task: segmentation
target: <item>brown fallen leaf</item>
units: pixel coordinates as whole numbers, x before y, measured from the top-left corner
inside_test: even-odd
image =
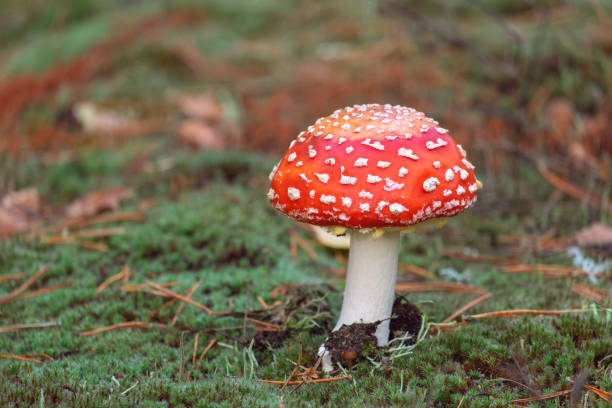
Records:
[[[224,149],[226,144],[223,135],[216,129],[203,121],[190,119],[184,121],[179,127],[178,134],[181,140],[186,143],[195,147],[217,151]]]
[[[107,211],[113,211],[118,209],[121,200],[131,197],[134,193],[133,188],[119,187],[113,187],[92,192],[87,194],[83,197],[75,201],[68,206],[67,212],[70,217],[85,217],[92,216]]]
[[[40,211],[40,200],[38,192],[35,188],[27,188],[6,194],[0,203],[0,237],[9,237],[15,234],[27,231],[34,223],[37,219]]]
[[[578,231],[575,236],[576,243],[580,246],[612,245],[612,228],[604,224],[596,222],[589,226]]]
[[[89,102],[81,102],[74,105],[73,111],[75,116],[83,127],[85,131],[98,133],[106,135],[135,134],[145,131],[148,127],[144,122],[142,123],[135,120],[129,119],[118,112],[100,108]]]
[[[187,116],[193,118],[212,121],[216,121],[222,118],[223,114],[223,108],[219,102],[211,95],[206,93],[200,94],[185,94],[181,95],[177,98],[177,102],[182,112]]]

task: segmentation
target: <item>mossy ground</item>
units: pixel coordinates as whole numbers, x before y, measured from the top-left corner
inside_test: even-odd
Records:
[[[440,255],[443,249],[479,251],[483,255],[514,258],[519,262],[572,265],[573,258],[564,251],[520,250],[501,241],[502,234],[538,235],[553,226],[559,236],[567,236],[593,221],[605,220],[606,215],[572,199],[553,199],[553,189],[527,161],[512,164],[512,170],[495,179],[477,169],[485,187],[475,208],[448,223],[443,229],[402,238],[400,262],[424,267],[441,280],[454,280],[445,268],[454,268],[460,281],[484,288],[493,295],[468,313],[513,309],[597,308],[582,314],[480,320],[457,329],[427,336],[409,355],[389,360],[383,351],[370,351],[368,357],[378,364],[362,359],[352,369],[353,380],[301,386],[296,392],[261,383],[257,379],[285,379],[293,369],[301,343],[304,350],[303,366],[314,365],[317,349],[340,309],[342,284],[325,269],[342,266],[332,250],[316,247],[317,263],[300,250],[296,260],[289,255],[289,228],[303,232],[270,207],[266,199],[267,175],[278,155],[234,150],[220,153],[187,151],[166,131],[121,143],[119,147],[81,146],[51,160],[41,154],[2,159],[3,186],[36,187],[50,207],[60,207],[89,191],[105,186],[122,185],[134,187],[136,194],[122,205],[123,210],[137,209],[143,199],[156,199],[143,221],[118,223],[126,232],[103,240],[110,250],[103,252],[67,245],[47,245],[23,236],[0,242],[0,275],[24,272],[29,276],[46,263],[51,267],[31,289],[71,281],[71,286],[43,295],[0,305],[0,326],[58,320],[61,327],[0,333],[0,354],[46,353],[55,359],[38,364],[8,359],[0,359],[0,406],[141,407],[191,406],[268,407],[368,406],[455,407],[464,395],[466,407],[505,407],[513,399],[567,389],[580,373],[588,373],[588,384],[611,391],[612,322],[606,310],[610,303],[594,304],[570,291],[572,282],[583,278],[550,279],[536,274],[507,274],[488,263],[472,263]],[[284,19],[294,6],[314,14],[330,11],[360,25],[374,17],[376,9],[367,2],[346,10],[336,5],[306,7],[298,2],[246,2],[240,5],[216,0],[203,5],[209,25],[169,33],[163,41],[191,37],[209,56],[238,65],[261,65],[266,58],[298,58],[325,52],[312,37],[321,26],[294,31]],[[11,2],[15,15],[23,17],[29,24],[2,25],[3,45],[11,52],[2,74],[45,68],[54,61],[72,57],[101,39],[112,16],[124,13],[139,15],[166,7],[160,2],[124,6],[121,2],[56,2],[43,9],[21,9],[20,2]],[[298,312],[290,321],[290,334],[277,348],[255,347],[249,342],[255,332],[237,316],[211,316],[194,307],[186,306],[176,324],[168,328],[118,330],[83,338],[77,333],[127,321],[149,321],[148,315],[166,300],[148,293],[122,292],[118,282],[96,295],[96,287],[127,265],[131,270],[130,283],[179,282],[172,290],[182,293],[198,281],[202,282],[192,298],[214,310],[259,308],[258,295],[269,304],[284,297],[273,297],[270,290],[282,283],[309,283],[301,294],[317,302],[284,313]],[[132,102],[138,112],[159,110],[159,96],[171,89],[193,89],[202,86],[150,45],[136,44],[120,57],[126,62],[120,73],[92,81],[80,96],[108,105],[128,106]],[[439,322],[475,296],[432,292],[407,295],[433,322]],[[366,43],[376,37],[376,30],[368,25],[358,36],[350,26],[330,26],[328,35]],[[31,121],[51,121],[66,92],[60,92],[54,104],[34,106],[26,112]],[[200,333],[198,354],[212,338],[219,342],[198,365],[190,362],[196,333]],[[142,151],[153,165],[173,157],[172,167],[157,171],[142,171]],[[571,404],[568,396],[530,405],[562,408]],[[607,404],[592,394],[580,398],[580,406],[603,407]],[[177,309],[171,306],[150,321],[168,324]],[[588,92],[572,86],[576,72],[569,71],[562,92]],[[265,58],[249,54],[244,38],[250,37]],[[288,37],[262,46],[273,33],[272,25]],[[605,251],[584,252],[598,262],[605,261]],[[65,25],[58,30],[49,24],[59,12]],[[15,289],[20,282],[0,283],[2,294]],[[27,39],[48,31],[54,34],[36,42]],[[450,95],[430,96],[444,104]],[[36,52],[48,49],[64,50],[60,54]],[[609,280],[600,280],[599,285],[609,290]],[[231,96],[234,84],[222,84]],[[500,11],[511,3],[499,2]]]

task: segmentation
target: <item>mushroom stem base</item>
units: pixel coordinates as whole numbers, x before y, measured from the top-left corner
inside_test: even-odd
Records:
[[[363,234],[357,231],[352,231],[350,241],[350,247],[346,283],[342,308],[339,319],[333,331],[337,331],[343,325],[349,325],[355,323],[369,323],[377,321],[383,321],[378,326],[376,332],[377,343],[379,347],[387,345],[389,340],[389,326],[394,297],[396,280],[400,238],[400,231],[389,231],[375,239],[372,233]]]

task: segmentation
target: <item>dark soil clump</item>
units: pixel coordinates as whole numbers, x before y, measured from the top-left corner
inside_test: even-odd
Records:
[[[253,348],[256,350],[261,351],[265,350],[269,348],[276,349],[282,346],[285,340],[290,337],[290,330],[282,330],[280,331],[257,331],[253,337]]]
[[[363,348],[367,343],[372,342],[376,343],[375,331],[380,322],[374,322],[372,323],[356,323],[349,325],[343,325],[339,330],[331,332],[325,344],[325,348],[330,352],[333,363],[340,362],[344,365],[347,363],[344,358],[344,353],[348,351],[353,351],[360,355]]]
[[[412,337],[408,344],[413,344],[415,343],[422,324],[422,315],[420,311],[417,307],[402,296],[398,296],[395,300],[392,309],[392,318],[390,324],[390,339],[401,337],[408,332]]]
[[[376,346],[376,339],[375,334],[377,326],[381,323],[380,321],[371,323],[355,323],[351,325],[344,325],[337,331],[331,332],[325,344],[325,348],[330,352],[333,363],[339,362],[346,366],[347,362],[344,356],[344,352],[353,351],[359,356],[364,348],[371,342]],[[413,337],[407,343],[412,344],[415,343],[422,324],[422,315],[418,308],[407,300],[404,296],[398,296],[395,301],[392,310],[392,318],[390,324],[390,339],[401,337],[408,333]]]

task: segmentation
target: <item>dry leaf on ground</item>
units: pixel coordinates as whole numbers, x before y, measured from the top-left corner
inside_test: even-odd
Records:
[[[131,134],[140,132],[146,129],[145,124],[134,120],[129,119],[117,112],[106,109],[100,108],[89,102],[81,102],[74,105],[74,114],[86,131],[91,132],[96,132],[113,135],[120,134]]]
[[[7,237],[25,231],[37,220],[40,209],[40,199],[36,188],[27,188],[13,192],[4,196],[0,204],[0,237]]]
[[[612,245],[612,228],[608,226],[601,223],[594,223],[589,226],[577,232],[575,236],[576,242],[578,245],[583,246],[608,245]]]
[[[105,211],[112,211],[118,209],[121,200],[131,197],[134,192],[132,188],[120,187],[114,187],[92,192],[77,200],[70,204],[67,209],[67,212],[70,217],[85,217],[95,215]]]
[[[181,125],[179,129],[179,138],[188,144],[197,147],[212,150],[222,150],[225,146],[225,141],[223,135],[218,130],[204,122],[197,120],[186,120]]]
[[[223,109],[220,103],[211,95],[204,93],[202,94],[185,94],[178,97],[177,102],[182,112],[188,117],[212,121],[216,121],[221,119],[223,115]]]

